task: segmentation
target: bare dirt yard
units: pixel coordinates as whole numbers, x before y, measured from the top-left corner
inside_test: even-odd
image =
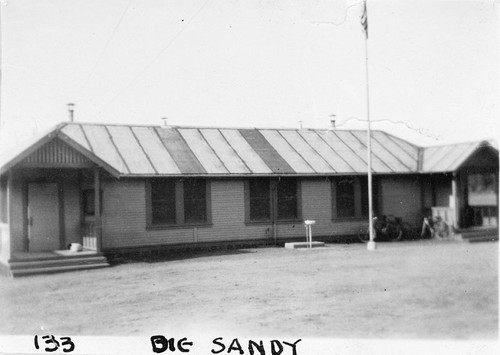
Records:
[[[498,337],[498,243],[485,243],[415,241],[394,243],[379,243],[377,251],[369,252],[363,244],[331,244],[324,248],[309,250],[287,250],[283,248],[264,248],[197,253],[181,258],[121,263],[105,269],[13,279],[1,278],[0,283],[0,334],[36,334],[41,329],[54,334],[91,335],[144,335],[178,333],[184,331],[201,331],[208,332],[227,331],[246,335],[352,338],[476,339],[494,339]]]

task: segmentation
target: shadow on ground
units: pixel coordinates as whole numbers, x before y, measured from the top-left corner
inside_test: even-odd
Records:
[[[253,253],[249,250],[239,249],[233,248],[235,249],[218,249],[214,250],[202,249],[192,249],[168,251],[168,252],[163,251],[158,253],[150,252],[143,254],[133,254],[110,256],[108,258],[110,265],[117,265],[142,262],[143,263],[152,263],[200,258],[203,257],[213,257],[246,254]]]

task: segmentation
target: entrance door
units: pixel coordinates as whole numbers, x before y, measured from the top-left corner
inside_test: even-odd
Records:
[[[28,249],[30,252],[43,251],[51,251],[59,249],[60,245],[59,232],[59,215],[58,192],[57,184],[53,183],[28,183],[28,232],[29,244]]]

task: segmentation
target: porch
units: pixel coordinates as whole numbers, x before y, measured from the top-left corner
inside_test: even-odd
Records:
[[[452,207],[432,207],[432,219],[439,217],[449,226],[453,228],[451,230],[453,234],[460,234],[463,239],[471,242],[494,241],[499,240],[498,217],[497,209],[493,207],[480,207],[470,208],[473,210],[476,217],[477,223],[466,227],[457,227],[455,209]]]
[[[106,257],[101,253],[94,250],[85,249],[78,252],[67,250],[58,250],[42,252],[14,252],[8,263],[8,269],[4,270],[8,275],[14,277],[70,271],[101,268],[109,266]]]
[[[13,276],[19,276],[84,269],[108,266],[106,259],[100,252],[102,244],[101,229],[102,201],[101,178],[110,175],[92,160],[61,140],[55,139],[48,142],[24,157],[12,163],[1,177],[0,182],[1,217],[0,230],[0,262],[4,273]],[[66,250],[71,243],[83,244],[84,252],[72,252]]]

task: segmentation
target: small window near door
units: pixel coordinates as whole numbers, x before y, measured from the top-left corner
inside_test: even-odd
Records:
[[[91,216],[95,215],[95,193],[93,189],[87,189],[83,191],[83,210],[85,215],[87,215]],[[102,199],[103,193],[101,189],[100,193],[100,197],[101,215],[103,208]]]

